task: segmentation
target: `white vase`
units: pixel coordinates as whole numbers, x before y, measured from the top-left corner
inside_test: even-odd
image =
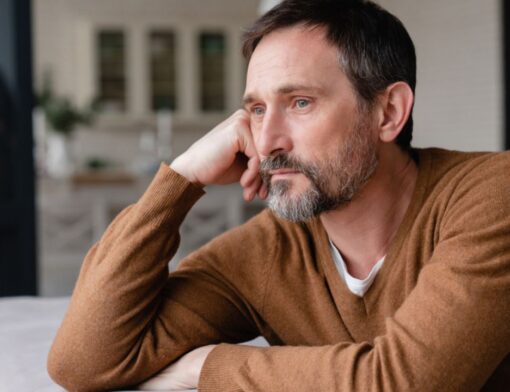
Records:
[[[55,178],[64,179],[72,175],[74,171],[74,164],[72,146],[72,140],[70,136],[61,134],[53,131],[49,131],[47,137],[46,167],[48,175]]]

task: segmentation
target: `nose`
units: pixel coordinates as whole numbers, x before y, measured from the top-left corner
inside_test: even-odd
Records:
[[[285,120],[285,115],[277,109],[273,109],[267,108],[263,118],[256,132],[255,142],[258,153],[263,157],[266,157],[280,153],[289,153],[292,149],[292,141],[289,127]]]

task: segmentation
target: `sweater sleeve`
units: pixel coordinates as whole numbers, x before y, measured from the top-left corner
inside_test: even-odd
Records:
[[[372,344],[347,342],[317,347],[277,347],[261,348],[220,344],[209,354],[202,370],[199,386],[200,391],[248,392],[261,391],[423,391],[479,391],[510,350],[510,203],[509,160],[507,154],[477,168],[463,178],[452,193],[440,224],[439,240],[429,263],[421,270],[417,285],[394,315],[386,320],[385,334],[375,338]]]
[[[163,163],[153,181],[138,202],[122,211],[110,225],[99,242],[92,247],[85,258],[67,312],[54,341],[48,357],[48,371],[54,381],[71,391],[88,391],[111,390],[133,386],[148,378],[194,348],[217,342],[240,342],[259,335],[246,305],[232,287],[208,263],[206,253],[221,253],[220,247],[212,245],[204,255],[186,260],[183,267],[168,276],[168,263],[178,247],[179,239],[179,227],[188,211],[203,193],[202,189],[190,183]]]

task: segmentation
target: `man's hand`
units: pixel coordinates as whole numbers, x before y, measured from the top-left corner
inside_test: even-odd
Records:
[[[139,385],[137,389],[146,390],[155,390],[178,391],[197,388],[201,370],[207,356],[215,347],[215,345],[207,345],[191,351],[150,379]]]
[[[203,185],[216,184],[227,184],[239,181],[244,189],[244,198],[251,201],[257,193],[262,199],[268,195],[259,175],[259,166],[260,162],[250,128],[250,121],[249,114],[244,109],[240,109],[191,146],[188,150],[173,161],[170,166],[174,170],[192,182]]]

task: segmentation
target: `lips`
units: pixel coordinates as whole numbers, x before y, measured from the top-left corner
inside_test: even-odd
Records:
[[[268,173],[271,179],[278,179],[278,178],[282,179],[288,176],[290,176],[301,173],[297,170],[293,169],[278,169],[274,170],[270,170]]]
[[[299,172],[299,171],[292,169],[276,169],[278,170],[273,170],[269,171],[269,175],[273,176],[282,175],[298,174]]]

